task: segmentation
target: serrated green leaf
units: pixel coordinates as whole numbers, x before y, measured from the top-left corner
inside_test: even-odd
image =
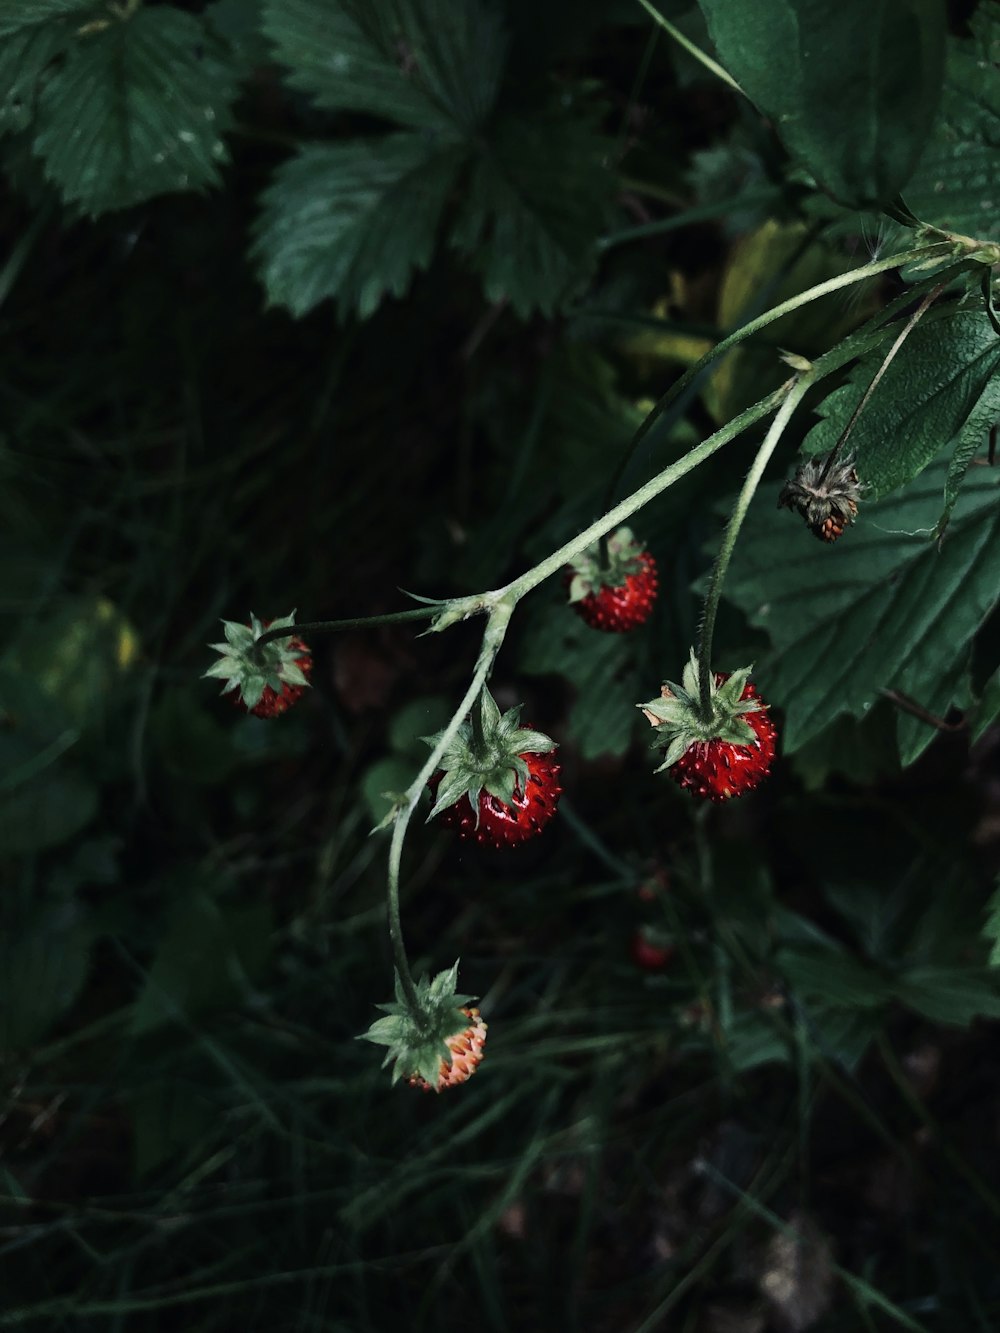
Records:
[[[776,965],[797,990],[833,1004],[850,1008],[870,1008],[884,1003],[891,995],[891,987],[877,972],[844,950],[836,949],[812,949],[805,947],[786,947],[779,950],[775,959]]]
[[[1000,11],[995,4],[981,3],[971,19],[972,39],[948,38],[945,85],[941,105],[914,176],[906,188],[906,201],[923,221],[978,237],[995,237],[1000,229],[1000,174],[997,170],[997,145],[1000,141],[1000,80],[996,71],[1000,60]]]
[[[856,524],[834,548],[814,541],[797,523],[782,524],[773,508],[774,494],[758,494],[748,513],[726,584],[725,596],[742,608],[752,624],[768,633],[774,650],[759,662],[756,673],[764,697],[786,714],[782,748],[792,753],[844,712],[862,718],[876,702],[880,688],[897,689],[919,703],[935,694],[1000,596],[995,556],[1000,538],[1000,473],[977,468],[959,498],[948,537],[940,550],[928,540],[938,513],[945,463],[933,465],[902,490],[876,504],[864,504]],[[936,734],[928,725],[920,749]],[[903,761],[916,757],[912,746]]]
[[[43,72],[71,39],[72,31],[66,23],[53,22],[24,29],[14,35],[0,38],[0,135],[18,132],[28,127],[34,117],[38,88]]]
[[[845,0],[838,4],[816,3],[812,0],[757,0],[751,5],[724,0],[699,0],[722,61],[756,105],[770,119],[792,154],[800,158],[824,189],[849,207],[866,207],[892,199],[914,171],[935,114],[941,91],[946,30],[944,6],[937,0]]]
[[[865,500],[878,499],[915,476],[943,450],[965,448],[1000,416],[1000,340],[983,310],[964,310],[919,324],[890,365],[849,437],[849,451],[855,456],[858,475],[865,488]],[[881,349],[863,358],[853,370],[848,383],[835,390],[820,404],[821,421],[809,432],[802,446],[805,453],[819,456],[831,450],[885,357]]]
[[[476,0],[265,0],[263,29],[274,45],[276,58],[289,69],[288,80],[293,86],[311,94],[321,108],[367,112],[418,130],[475,132],[490,112],[497,92],[505,54],[505,42],[498,10]]]
[[[614,181],[608,166],[609,143],[579,115],[559,107],[527,117],[507,115],[495,123],[488,144],[475,161],[463,207],[452,233],[452,245],[470,257],[481,278],[489,301],[507,300],[524,317],[537,310],[548,316],[588,277],[596,262],[596,240],[605,220]]]
[[[39,99],[34,151],[43,161],[46,176],[59,188],[65,200],[91,215],[132,205],[159,194],[214,185],[228,156],[220,135],[230,128],[236,78],[234,69],[223,57],[221,45],[199,20],[174,8],[142,8],[127,20],[115,19],[103,28],[78,32],[62,63],[45,83]]]
[[[326,298],[334,299],[341,317],[356,311],[362,319],[372,314],[385,294],[404,295],[415,269],[426,267],[432,254],[439,218],[464,153],[453,144],[437,144],[418,134],[399,134],[380,139],[307,146],[279,168],[271,185],[264,191],[252,254],[256,257],[270,304],[286,306],[294,315],[302,315]]]

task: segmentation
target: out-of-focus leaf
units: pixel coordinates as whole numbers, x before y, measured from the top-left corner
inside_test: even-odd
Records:
[[[61,910],[42,916],[21,929],[0,928],[0,1055],[25,1048],[42,1037],[51,1026],[75,1001],[86,979],[92,934],[72,913]]]
[[[756,0],[752,5],[723,0],[699,0],[721,60],[755,104],[773,123],[777,133],[829,193],[849,207],[865,207],[890,201],[911,176],[927,137],[940,96],[946,33],[944,5],[938,0],[846,0],[834,5],[805,0]]]
[[[896,996],[908,1006],[936,1022],[965,1027],[977,1016],[1000,1018],[1000,976],[990,967],[925,965],[908,969],[895,987]]]

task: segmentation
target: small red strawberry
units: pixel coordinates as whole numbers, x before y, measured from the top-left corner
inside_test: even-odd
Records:
[[[748,682],[750,667],[731,673],[713,673],[711,692],[711,718],[704,718],[701,706],[697,662],[693,653],[683,673],[683,685],[665,682],[659,698],[638,706],[657,731],[656,745],[666,747],[664,762],[657,771],[668,770],[677,783],[699,797],[717,802],[744,794],[757,786],[768,775],[775,752],[777,732],[755,687]]]
[[[437,974],[431,981],[424,977],[416,982],[415,1008],[408,1000],[397,973],[394,1002],[377,1006],[388,1016],[375,1020],[363,1037],[388,1048],[383,1065],[393,1064],[393,1083],[404,1077],[411,1086],[439,1092],[467,1081],[482,1061],[487,1029],[478,1009],[469,1006],[474,997],[456,994],[458,962],[448,971]]]
[[[589,626],[600,631],[623,633],[642,625],[651,615],[658,588],[657,568],[653,556],[634,540],[630,529],[622,526],[607,541],[607,565],[602,567],[598,543],[591,546],[573,561],[564,576],[569,592],[569,603]]]
[[[460,838],[499,848],[515,845],[539,834],[555,813],[562,789],[559,784],[560,768],[554,756],[556,745],[547,735],[519,725],[520,706],[501,714],[488,690],[483,690],[468,720],[464,723],[444,754],[441,769],[429,782],[436,799],[428,819],[440,815],[442,824],[457,829]],[[426,738],[433,745],[437,738]]]
[[[673,958],[675,950],[672,944],[657,944],[644,929],[637,929],[633,934],[630,944],[631,957],[636,966],[645,971],[656,972],[665,968]]]
[[[226,642],[210,645],[221,656],[203,676],[226,680],[222,693],[233,691],[233,702],[244,711],[266,718],[281,715],[298,700],[308,685],[313,663],[310,651],[304,641],[296,637],[278,638],[259,643],[261,637],[268,628],[290,628],[294,623],[294,611],[291,616],[262,622],[252,615],[250,625],[223,621]]]

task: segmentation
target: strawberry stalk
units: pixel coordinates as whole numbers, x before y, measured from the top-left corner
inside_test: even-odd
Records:
[[[814,373],[811,369],[801,373],[794,379],[785,383],[786,396],[771,425],[747,475],[728,522],[712,572],[697,645],[700,706],[702,715],[707,723],[713,719],[712,697],[713,672],[711,664],[714,630],[724,581],[740,529],[765,469],[793,413],[814,382]]]

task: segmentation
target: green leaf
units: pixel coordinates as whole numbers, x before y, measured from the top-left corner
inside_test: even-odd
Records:
[[[989,965],[995,968],[1000,966],[1000,888],[998,888],[987,904],[987,920],[982,932],[983,936],[990,942]]]
[[[830,194],[849,207],[865,207],[892,200],[913,173],[933,120],[941,90],[946,32],[944,7],[939,0],[842,0],[837,5],[808,0],[754,0],[753,5],[724,0],[699,0],[720,58],[787,145]]]
[[[856,456],[857,471],[869,499],[878,499],[915,476],[946,448],[960,452],[966,463],[984,437],[987,427],[1000,417],[1000,340],[983,310],[964,310],[919,324],[888,369],[852,431],[847,448]],[[816,455],[827,453],[833,446],[885,357],[882,348],[858,361],[847,383],[833,391],[818,408],[824,418],[807,434],[802,451]],[[961,479],[949,474],[948,513],[957,495]]]
[[[997,146],[1000,141],[1000,81],[996,72],[1000,59],[1000,11],[995,4],[981,3],[971,19],[972,40],[948,39],[945,85],[940,109],[915,173],[906,190],[906,201],[921,219],[938,226],[976,236],[996,236],[1000,223],[1000,174],[997,170]]]
[[[64,60],[41,89],[33,151],[43,160],[46,176],[59,187],[65,200],[91,215],[136,204],[162,193],[215,185],[228,155],[220,135],[232,125],[230,106],[236,91],[235,70],[222,57],[222,46],[200,20],[167,6],[141,9],[126,20],[116,18],[101,29],[79,31]]]
[[[26,129],[33,119],[38,87],[43,72],[71,39],[71,31],[65,23],[54,22],[24,29],[8,37],[0,37],[0,134],[17,132]]]
[[[241,1000],[249,988],[249,980],[260,972],[270,952],[272,926],[270,908],[265,902],[246,907],[221,909],[204,893],[196,893],[176,904],[171,912],[167,930],[134,1007],[131,1026],[134,1034],[143,1034],[161,1024]]]
[[[936,519],[945,466],[940,463],[929,468],[905,488],[879,503],[864,505],[855,526],[833,547],[814,541],[799,523],[783,523],[773,510],[774,493],[759,493],[750,508],[726,583],[725,596],[743,609],[752,624],[768,633],[774,650],[759,660],[755,674],[765,699],[786,713],[781,742],[786,752],[794,751],[843,713],[864,718],[885,687],[898,690],[920,703],[936,695],[940,683],[966,653],[968,642],[999,599],[995,555],[1000,539],[1000,474],[976,468],[957,504],[948,537],[940,550],[926,540]],[[911,762],[936,733],[927,725],[919,741],[902,751],[903,763]]]
[[[415,129],[440,131],[458,130],[471,136],[488,116],[498,91],[506,47],[498,10],[477,0],[265,0],[263,29],[274,45],[277,59],[289,69],[288,80],[292,86],[312,94],[319,107],[366,112]]]
[[[92,936],[88,929],[61,910],[41,917],[19,930],[0,931],[0,1056],[9,1051],[23,1049],[39,1039],[75,1001],[86,979]]]
[[[613,187],[613,177],[607,165],[611,145],[579,114],[562,107],[536,112],[531,118],[508,115],[498,121],[473,167],[469,188],[452,234],[453,246],[471,256],[490,301],[508,300],[523,318],[537,310],[548,316],[590,275],[596,260],[596,240],[603,226]]]
[[[362,319],[373,313],[385,293],[401,296],[407,290],[414,270],[429,264],[440,216],[462,158],[462,150],[453,145],[438,145],[419,134],[399,134],[380,139],[307,146],[279,168],[271,185],[263,192],[263,209],[252,250],[257,259],[271,305],[285,305],[297,317],[325,299],[334,298],[342,318],[355,310]]]
[[[970,743],[974,744],[984,735],[986,731],[1000,716],[1000,666],[986,681],[979,699],[970,735]]]
[[[569,715],[569,733],[578,742],[583,759],[622,754],[629,748],[638,715],[634,704],[643,691],[635,663],[635,649],[624,636],[600,634],[587,627],[569,608],[537,607],[526,628],[521,646],[520,669],[528,674],[552,674],[566,677],[577,693]]]
[[[98,6],[98,0],[0,0],[0,38],[6,38],[32,28],[38,27],[65,19],[73,21],[75,26],[80,26],[102,10],[105,18],[107,14],[106,6]]]
[[[783,947],[775,956],[775,964],[796,990],[839,1007],[856,1008],[869,1008],[883,1004],[890,996],[892,990],[880,974],[844,950],[836,949],[812,949],[805,947]]]
[[[938,1023],[966,1026],[978,1015],[1000,1019],[1000,979],[991,967],[945,966],[929,964],[908,969],[895,987],[897,997],[909,1007]]]

